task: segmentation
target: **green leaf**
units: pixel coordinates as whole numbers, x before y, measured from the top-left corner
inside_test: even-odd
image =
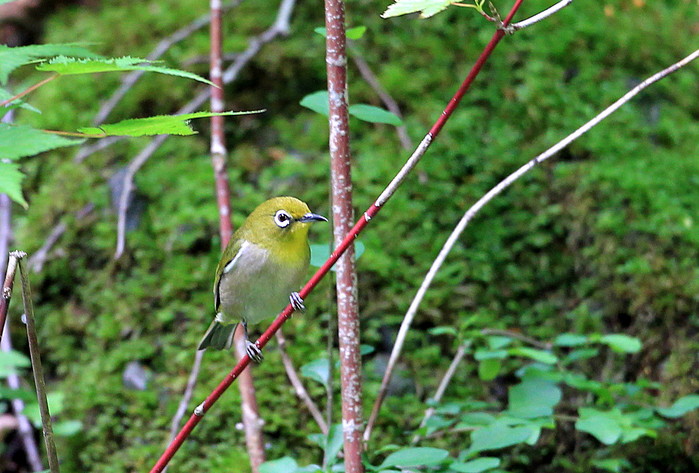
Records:
[[[330,248],[329,244],[311,244],[310,246],[311,252],[310,265],[316,267],[321,267],[330,256]],[[355,240],[354,244],[355,248],[355,261],[359,259],[365,251],[365,245],[359,240]],[[330,271],[336,271],[334,265]]]
[[[83,426],[82,422],[75,420],[70,420],[68,421],[64,421],[53,424],[53,430],[56,435],[65,437],[74,435],[81,431]]]
[[[328,358],[320,358],[302,366],[300,370],[302,375],[319,382],[327,389],[329,389],[330,371],[330,364]]]
[[[553,343],[557,346],[570,347],[583,345],[588,342],[588,337],[584,335],[568,333],[564,333],[557,336]]]
[[[556,363],[558,359],[554,354],[549,351],[541,350],[528,347],[516,347],[508,349],[508,354],[515,356],[521,356],[532,359],[541,363],[547,364],[551,365]]]
[[[83,140],[70,139],[54,134],[41,131],[25,125],[11,125],[0,122],[0,160],[5,159],[15,159],[28,156],[32,156],[45,151],[61,147],[77,145],[83,142]]]
[[[618,419],[618,413],[613,411],[601,411],[591,408],[579,408],[579,418],[576,422],[576,429],[591,434],[604,444],[609,445],[616,443],[620,438],[623,431]]]
[[[61,392],[52,392],[47,394],[47,398],[50,415],[53,417],[63,411],[64,407],[64,401],[65,395]],[[36,428],[41,428],[42,425],[40,412],[38,404],[35,399],[35,402],[27,404],[23,412]]]
[[[20,99],[16,99],[5,106],[5,110],[17,108],[22,108],[37,113],[42,113],[38,109],[28,104]],[[10,99],[16,95],[5,89],[0,89],[0,103]]]
[[[47,72],[55,72],[62,75],[72,75],[140,70],[148,72],[153,72],[195,80],[210,85],[214,85],[211,81],[190,72],[159,66],[152,66],[153,62],[146,59],[129,57],[94,59],[87,59],[63,56],[59,56],[37,66],[37,70]]]
[[[668,418],[677,418],[695,409],[699,408],[699,395],[695,394],[690,394],[677,399],[671,407],[665,408],[656,408],[656,411],[661,415]]]
[[[349,105],[348,113],[353,116],[361,120],[373,123],[384,123],[396,126],[401,126],[402,122],[400,118],[391,112],[378,107],[364,104]]]
[[[260,473],[294,473],[298,468],[297,461],[290,457],[286,456],[279,459],[265,462],[260,465],[259,468]]]
[[[612,459],[594,460],[591,462],[594,467],[612,472],[613,473],[621,473],[625,468],[629,468],[632,466],[628,460],[621,458]]]
[[[421,12],[420,17],[423,18],[428,18],[444,10],[451,4],[453,0],[396,0],[396,2],[388,7],[386,11],[381,16],[383,19],[417,12]]]
[[[71,43],[69,44],[53,44],[33,45],[17,47],[9,47],[4,45],[0,45],[0,83],[5,84],[11,72],[15,70],[16,68],[39,59],[62,55],[87,58],[97,58],[99,56],[86,49],[78,43]]]
[[[502,365],[501,360],[495,358],[491,358],[480,361],[478,365],[478,374],[479,378],[483,381],[490,381],[494,379],[499,373]]]
[[[560,402],[562,394],[560,389],[554,382],[539,378],[529,378],[509,389],[508,401],[508,411],[511,415],[527,419],[552,415],[554,407]]]
[[[464,463],[460,462],[455,462],[449,465],[449,468],[460,473],[479,473],[499,466],[501,462],[500,458],[490,457],[484,457],[476,459]]]
[[[471,438],[472,443],[468,451],[470,455],[482,451],[499,449],[526,442],[532,434],[532,428],[528,426],[514,427],[510,427],[502,423],[495,423],[487,427],[482,428],[472,433]]]
[[[564,358],[563,363],[567,365],[576,361],[587,359],[597,356],[599,354],[599,350],[596,348],[586,348],[582,349],[577,349],[572,351]]]
[[[508,355],[508,351],[504,350],[493,350],[477,349],[473,357],[478,361],[489,359],[505,359]]]
[[[600,337],[600,342],[608,345],[613,351],[620,353],[635,353],[639,352],[642,346],[641,341],[637,338],[622,334],[607,334]]]
[[[320,91],[307,95],[300,101],[300,105],[323,115],[327,117],[329,116],[329,104],[328,95],[327,91]]]
[[[334,459],[336,459],[339,453],[343,446],[343,433],[341,424],[333,424],[330,428],[328,433],[324,450],[325,454],[325,458],[328,459],[329,463],[332,464]]]
[[[501,336],[488,336],[486,340],[490,349],[497,350],[505,347],[511,344],[513,340],[511,337]]]
[[[474,427],[481,427],[493,424],[496,419],[493,415],[485,412],[468,412],[459,417],[459,422],[456,426],[456,428],[461,429],[470,429]]]
[[[91,137],[120,136],[149,136],[162,134],[175,135],[191,135],[196,133],[189,124],[189,120],[199,118],[205,118],[215,116],[233,116],[250,114],[255,113],[260,113],[264,110],[254,111],[234,112],[232,111],[219,113],[207,112],[200,112],[178,115],[170,115],[158,116],[136,119],[128,119],[112,124],[107,124],[96,127],[88,127],[77,130]]]
[[[433,465],[438,464],[445,460],[449,455],[448,451],[441,449],[429,447],[415,447],[413,448],[405,448],[397,451],[389,455],[382,463],[379,467],[379,469],[396,466],[405,467],[411,467]]]
[[[435,336],[442,335],[450,335],[456,337],[458,333],[457,329],[451,326],[439,326],[428,329],[428,333]]]
[[[18,351],[13,350],[9,351],[0,351],[0,377],[6,377],[8,374],[17,373],[19,369],[31,366],[31,363],[28,357]],[[2,173],[0,173],[0,181],[2,177]]]
[[[367,26],[358,26],[356,27],[350,28],[346,30],[346,38],[353,40],[357,40],[361,38],[367,30]],[[314,32],[324,37],[327,37],[327,29],[324,27],[319,27],[314,29]]]
[[[0,162],[0,194],[6,194],[14,201],[20,204],[26,208],[28,205],[22,193],[21,184],[25,176],[19,169],[19,164]]]
[[[6,386],[0,386],[0,399],[7,400],[15,399],[19,399],[26,402],[30,402],[35,401],[36,397],[35,393],[31,391],[23,389],[13,389]],[[3,366],[0,370],[0,372],[5,370]],[[0,373],[0,377],[4,377],[3,373]]]

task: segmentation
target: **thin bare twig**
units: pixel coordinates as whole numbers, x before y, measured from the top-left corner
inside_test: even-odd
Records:
[[[0,107],[4,107],[4,106],[13,102],[21,98],[37,89],[42,86],[50,82],[59,77],[60,74],[55,73],[37,83],[33,85],[16,95],[1,102],[0,103]]]
[[[534,24],[556,13],[571,4],[574,0],[562,0],[545,10],[527,19],[512,24],[506,28],[506,32],[510,33],[510,34]]]
[[[547,150],[534,158],[514,172],[494,187],[469,208],[450,235],[434,261],[410,305],[399,330],[383,379],[379,394],[373,408],[370,422],[364,435],[365,441],[369,439],[371,423],[379,409],[385,395],[385,391],[402,348],[408,331],[426,292],[444,261],[465,228],[478,211],[489,202],[527,172],[540,163],[554,155],[595,126],[648,86],[674,72],[699,57],[699,49],[680,61],[648,78],[629,91],[595,117]]]
[[[241,70],[260,50],[266,44],[278,37],[288,35],[290,18],[296,0],[283,0],[279,8],[276,20],[272,26],[259,35],[251,39],[247,49],[237,57],[236,61],[225,70],[222,77],[224,85],[236,80]],[[133,190],[133,179],[136,173],[168,137],[170,135],[159,135],[150,142],[129,164],[123,178],[122,193],[120,197],[117,214],[118,218],[117,229],[117,243],[115,253],[116,260],[123,254],[125,247],[126,214],[130,194]],[[177,112],[177,114],[190,113],[199,108],[210,96],[210,88],[204,89]]]
[[[25,406],[24,402],[20,399],[12,399],[11,403],[18,425],[18,431],[29,463],[33,471],[38,472],[44,470],[39,449],[34,436],[34,431],[30,421],[23,413]],[[1,350],[4,352],[10,352],[12,348],[11,338],[9,330],[9,321],[6,321],[5,333],[0,343]],[[21,388],[20,378],[16,373],[12,372],[7,375],[7,383],[10,388],[16,390]]]
[[[36,388],[39,408],[42,422],[43,432],[48,459],[49,467],[51,473],[59,473],[59,465],[57,451],[55,445],[51,418],[47,399],[44,375],[40,356],[40,352],[32,303],[31,290],[27,273],[20,260],[27,255],[22,252],[16,251],[12,252],[16,257],[20,275],[22,288],[22,296],[26,321],[28,341],[33,374]]]
[[[457,367],[466,354],[467,344],[460,344],[448,368],[440,382],[433,398],[434,402],[440,402],[446,389],[454,375]],[[422,420],[419,426],[420,429],[425,426],[429,418],[434,414],[435,408],[430,406],[426,411]],[[419,435],[415,435],[412,440],[412,444],[418,443],[421,437]]]
[[[191,400],[196,383],[199,374],[204,352],[203,350],[196,350],[195,355],[194,362],[187,381],[186,387],[177,409],[176,413],[173,417],[171,424],[168,443],[173,440],[179,428],[180,423],[187,409],[188,405]]]
[[[328,431],[328,426],[323,417],[322,413],[305,388],[295,368],[291,359],[286,350],[286,340],[281,329],[276,334],[279,352],[288,377],[294,389],[297,396],[301,399],[308,409],[323,434],[327,435]]]
[[[1,295],[0,296],[0,337],[1,339],[4,328],[12,293],[17,266],[18,260],[19,259],[25,256],[25,254],[21,252],[10,252],[4,281]]]
[[[497,329],[488,328],[481,330],[481,335],[495,335],[513,338],[524,342],[536,347],[544,350],[548,350],[552,348],[552,344],[549,342],[543,342],[514,331],[502,329]]]
[[[397,103],[383,87],[380,83],[368,64],[364,59],[359,52],[353,49],[350,56],[357,67],[364,80],[372,87],[386,107],[395,115],[402,119],[402,113]],[[400,125],[396,130],[402,147],[406,150],[414,149],[414,145],[407,132],[406,125]]]

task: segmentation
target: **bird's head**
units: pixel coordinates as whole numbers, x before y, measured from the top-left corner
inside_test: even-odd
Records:
[[[279,245],[290,246],[306,244],[310,224],[317,221],[328,221],[325,217],[311,212],[307,204],[293,197],[284,196],[270,199],[261,204],[250,214],[241,228],[244,232],[244,238],[254,243],[265,247],[272,248]]]

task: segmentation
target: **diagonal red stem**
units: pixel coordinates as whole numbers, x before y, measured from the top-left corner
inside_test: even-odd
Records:
[[[415,166],[456,108],[464,95],[471,85],[489,56],[505,34],[503,30],[498,29],[484,49],[469,73],[441,115],[406,164],[389,186],[369,208],[355,224],[352,229],[323,265],[311,278],[298,294],[305,299],[358,236],[371,219],[376,216],[402,179],[401,174],[406,174]],[[201,420],[203,416],[237,378],[250,362],[249,356],[245,355],[210,394],[196,410],[171,443],[151,470],[151,473],[160,473],[165,467],[196,426]],[[275,333],[291,316],[293,312],[292,306],[288,305],[256,342],[261,349],[268,343]],[[509,23],[519,8],[523,0],[516,0],[512,8],[503,23],[506,27]],[[396,186],[390,185],[398,179]]]

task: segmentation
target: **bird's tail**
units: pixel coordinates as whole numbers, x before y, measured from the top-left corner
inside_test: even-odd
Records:
[[[198,350],[203,350],[210,347],[211,348],[220,350],[232,348],[233,338],[237,324],[228,324],[224,325],[216,320],[214,320],[203,337],[198,347]]]

